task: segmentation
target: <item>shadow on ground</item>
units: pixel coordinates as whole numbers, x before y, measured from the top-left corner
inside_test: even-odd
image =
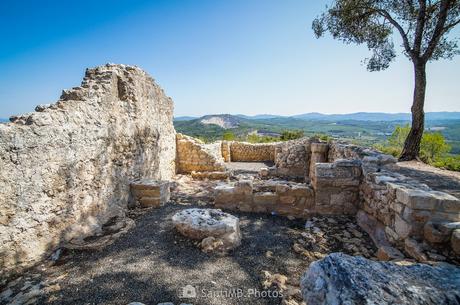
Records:
[[[62,277],[57,281],[61,289],[47,294],[44,302],[52,304],[127,304],[135,301],[147,304],[156,304],[161,302],[186,303],[206,305],[219,304],[281,304],[281,298],[260,298],[250,294],[252,290],[262,291],[262,271],[267,270],[274,273],[301,275],[309,263],[291,251],[292,243],[288,231],[293,228],[302,228],[304,221],[294,221],[279,217],[241,213],[233,213],[240,217],[243,238],[241,246],[226,256],[222,257],[204,254],[192,242],[176,233],[171,222],[171,216],[185,206],[172,204],[155,210],[150,210],[136,219],[136,227],[111,245],[101,251],[93,252],[74,252],[63,258],[65,262],[47,269],[43,280],[52,282],[55,277]],[[179,298],[184,285],[193,285],[197,290],[197,297],[192,299]],[[243,293],[242,297],[230,296],[227,293],[239,291]],[[274,255],[266,256],[267,251],[271,251]]]

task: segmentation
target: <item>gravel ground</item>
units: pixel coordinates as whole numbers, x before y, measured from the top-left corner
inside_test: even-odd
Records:
[[[351,255],[363,255],[371,259],[376,250],[368,236],[360,230],[352,217],[321,217],[313,218],[307,222],[269,215],[231,212],[240,218],[240,226],[243,237],[241,246],[223,257],[201,252],[195,243],[179,235],[173,227],[171,218],[174,213],[185,208],[194,207],[171,203],[158,209],[133,210],[129,216],[135,219],[136,226],[113,243],[99,251],[75,251],[64,253],[57,262],[50,266],[50,262],[30,271],[15,283],[11,283],[3,292],[10,293],[9,301],[0,304],[14,304],[13,300],[22,300],[34,304],[127,304],[134,301],[155,305],[162,302],[208,305],[220,304],[301,304],[298,286],[300,277],[311,262],[322,258],[329,253],[341,251]],[[185,285],[191,285],[197,289],[197,297],[190,299],[179,298]],[[279,297],[273,297],[281,288],[284,295],[291,294],[286,303]],[[244,293],[240,297],[224,295],[233,291]],[[272,297],[262,297],[256,293],[268,295]]]
[[[136,219],[136,227],[111,245],[99,252],[76,252],[63,257],[64,263],[47,269],[44,282],[60,275],[59,283],[60,289],[49,293],[42,301],[51,304],[126,304],[135,301],[151,304],[165,302],[182,303],[184,299],[179,298],[182,287],[188,284],[197,288],[197,298],[187,300],[193,304],[281,304],[281,298],[262,298],[251,296],[236,298],[221,296],[218,292],[233,289],[242,289],[246,295],[248,289],[262,291],[263,269],[275,273],[300,275],[308,265],[307,261],[291,250],[292,244],[288,229],[301,229],[305,221],[294,221],[279,217],[239,214],[243,236],[242,245],[227,256],[221,257],[206,254],[202,252],[190,241],[177,234],[172,226],[171,217],[175,212],[185,207],[180,205],[169,205],[158,209],[149,211]],[[267,258],[266,251],[270,251],[274,254]]]
[[[183,209],[193,207],[210,207],[210,192],[217,181],[197,181],[185,176],[177,176],[172,194],[172,202],[158,209],[134,209],[128,215],[135,220],[135,227],[101,250],[72,251],[67,250],[54,265],[49,261],[31,270],[19,279],[2,288],[0,304],[37,304],[126,304],[133,302],[155,305],[162,302],[208,305],[221,304],[272,304],[295,305],[302,304],[298,287],[300,278],[310,263],[332,252],[340,252],[372,258],[376,250],[369,237],[357,226],[353,217],[314,217],[307,222],[270,215],[230,212],[240,218],[240,226],[243,237],[241,245],[224,257],[203,253],[196,244],[176,232],[171,221],[172,214]],[[190,299],[179,298],[185,285],[196,287],[197,297]],[[276,291],[281,291],[287,298],[276,297]],[[238,297],[227,295],[232,292],[244,294]],[[264,297],[257,294],[272,295]]]

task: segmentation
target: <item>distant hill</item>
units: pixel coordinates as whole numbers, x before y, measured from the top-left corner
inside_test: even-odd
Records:
[[[197,119],[197,117],[187,116],[181,116],[177,117],[174,117],[174,121],[188,121],[192,120]]]
[[[410,113],[391,114],[387,113],[364,113],[340,114],[333,114],[329,115],[318,113],[311,113],[296,115],[291,117],[266,114],[252,116],[240,115],[221,114],[187,119],[175,118],[174,125],[178,132],[203,139],[207,141],[220,140],[224,134],[230,131],[239,139],[244,139],[249,135],[274,135],[279,134],[286,130],[302,130],[306,136],[321,135],[327,135],[331,137],[352,141],[366,145],[370,145],[384,141],[394,130],[397,125],[410,123]],[[426,129],[430,131],[439,131],[445,136],[452,148],[452,153],[460,153],[460,112],[432,112],[426,114]]]
[[[309,113],[297,115],[292,116],[292,117],[305,120],[313,120],[336,121],[350,120],[361,121],[411,121],[411,113],[378,113],[358,112],[360,113],[342,114],[333,114]],[[427,112],[426,115],[426,121],[435,120],[460,120],[460,112]]]
[[[401,121],[411,121],[411,113],[396,113],[362,112],[346,114],[325,114],[314,112],[311,113],[300,114],[291,116],[286,116],[267,114],[262,114],[250,116],[241,114],[231,115],[226,115],[249,120],[259,120],[292,118],[304,120],[319,121],[343,121],[347,120],[360,121],[378,121],[382,122]],[[426,112],[426,121],[443,120],[460,120],[460,112]],[[174,118],[175,121],[188,121],[200,118],[197,117],[189,116],[182,116]],[[223,116],[219,114],[211,116]]]
[[[10,122],[9,121],[9,119],[1,118],[0,119],[0,123]]]
[[[222,128],[227,129],[238,128],[242,120],[240,117],[228,114],[221,114],[219,115],[208,115],[204,116],[199,119],[200,123],[206,125],[216,125],[221,127]]]

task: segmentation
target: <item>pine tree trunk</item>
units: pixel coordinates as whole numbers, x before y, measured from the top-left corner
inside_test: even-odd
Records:
[[[401,155],[399,159],[401,161],[410,161],[418,158],[420,149],[420,145],[424,130],[424,107],[426,88],[426,63],[420,60],[416,60],[414,63],[415,79],[415,84],[413,100],[413,104],[411,108],[412,116],[412,122],[411,129],[408,136],[405,141],[404,147]]]

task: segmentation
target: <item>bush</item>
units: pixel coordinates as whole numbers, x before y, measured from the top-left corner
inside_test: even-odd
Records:
[[[247,137],[247,142],[254,143],[266,143],[275,142],[279,141],[279,138],[267,136],[260,136],[256,134],[249,134]]]
[[[280,139],[283,141],[293,140],[298,139],[304,137],[304,132],[300,130],[299,131],[291,130],[286,130],[281,133]]]
[[[460,171],[460,155],[456,155],[454,156],[446,156],[437,158],[432,164],[437,167],[443,168],[454,171]]]
[[[432,165],[458,171],[460,168],[460,156],[448,156],[447,154],[451,148],[447,143],[443,135],[438,132],[429,132],[423,134],[420,149],[420,158],[425,162]],[[403,148],[405,140],[409,134],[410,128],[409,124],[404,126],[396,126],[394,131],[385,144],[378,144],[373,146],[384,153],[399,157]]]
[[[421,159],[428,163],[433,162],[437,158],[439,158],[450,151],[451,147],[447,144],[443,135],[438,132],[433,133],[424,133],[422,138],[421,145],[420,155]]]
[[[227,131],[223,134],[222,139],[228,141],[232,141],[236,139],[236,137],[234,133],[229,131]]]

